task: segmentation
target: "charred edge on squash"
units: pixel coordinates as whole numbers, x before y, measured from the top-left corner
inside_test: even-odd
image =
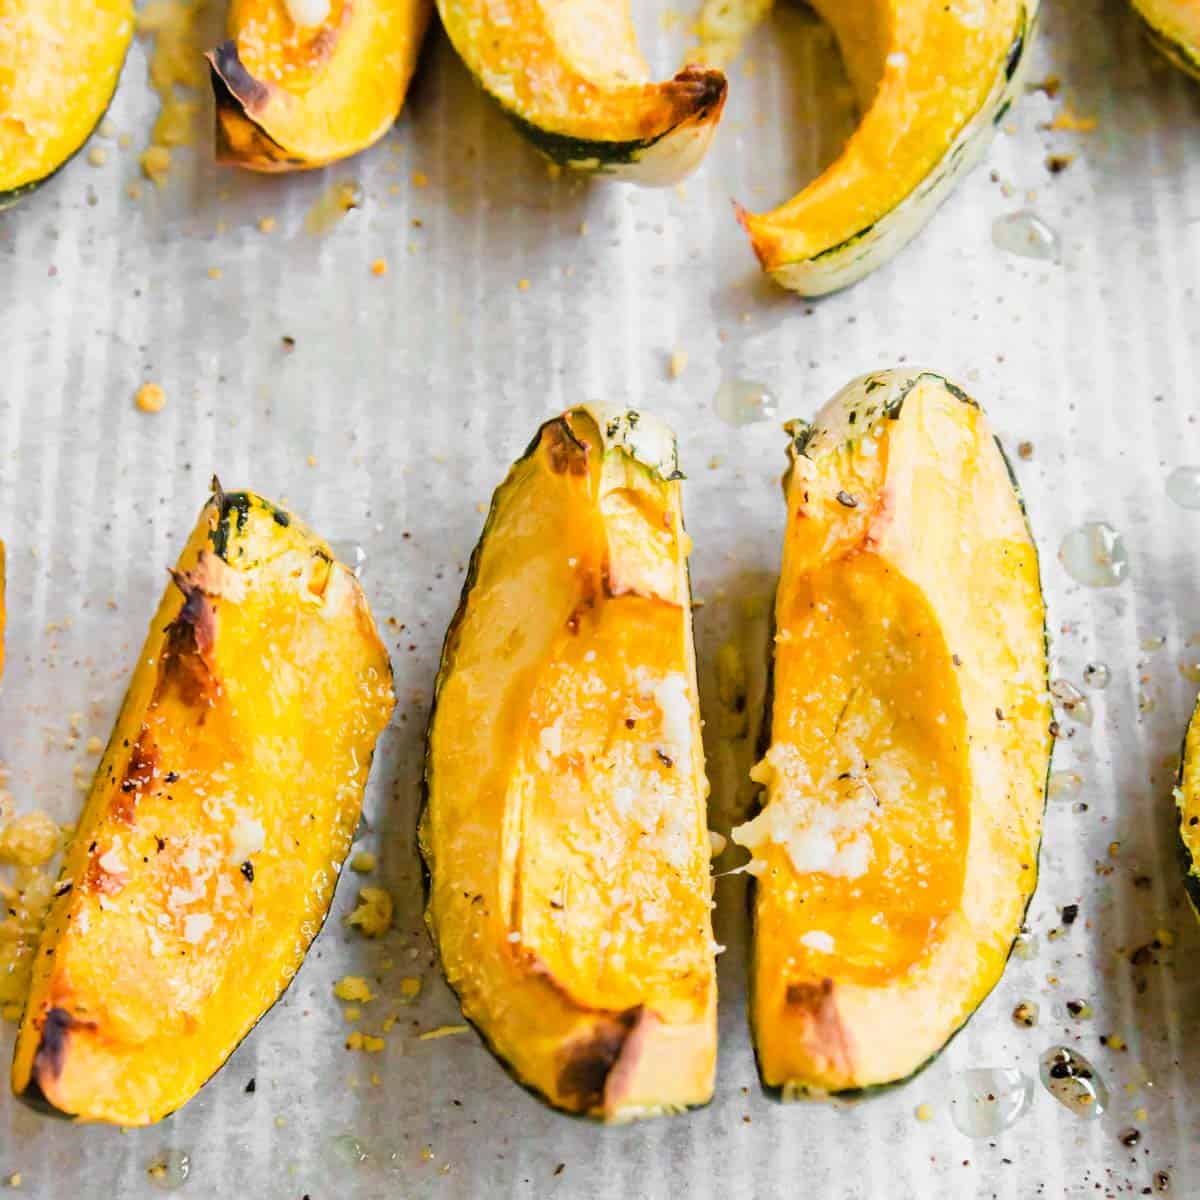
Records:
[[[636,1028],[643,1009],[638,1006],[622,1012],[613,1014],[598,1025],[587,1037],[565,1047],[563,1054],[564,1060],[558,1074],[557,1085],[561,1096],[582,1114],[603,1108],[607,1083],[631,1035]]]
[[[219,162],[238,162],[261,160],[292,166],[306,166],[304,158],[290,153],[270,136],[254,117],[268,105],[270,87],[251,75],[241,61],[234,41],[227,40],[206,53],[214,95],[214,122],[216,138],[216,157]],[[245,125],[246,141],[242,146],[235,145],[229,133],[227,121]]]
[[[48,1099],[43,1082],[47,1084],[60,1078],[66,1058],[71,1032],[75,1028],[88,1029],[96,1028],[94,1023],[80,1020],[64,1008],[56,1007],[48,1010],[43,1019],[41,1034],[31,1067],[28,1081],[20,1096],[21,1101],[42,1114],[74,1120],[74,1116],[59,1109]]]
[[[682,126],[706,121],[720,112],[726,99],[727,82],[722,72],[695,66],[687,66],[670,81],[677,108],[676,118],[667,129],[653,137],[620,141],[591,140],[558,133],[535,124],[507,105],[501,104],[503,113],[540,152],[557,164],[578,168],[593,165],[595,170],[602,173],[606,167],[625,165],[635,162],[660,141],[676,132]]]
[[[845,1089],[830,1093],[845,1101],[881,1096],[914,1080],[947,1049],[1002,980],[1020,935],[1018,930],[1011,943],[995,982],[939,1048],[905,1077],[884,1083]],[[1040,556],[1036,556],[1036,543],[1024,498],[1013,466],[998,437],[993,435],[1021,512],[1035,555],[1038,571],[1038,590],[1043,599],[1043,682],[1048,691],[1050,648],[1048,629],[1048,617],[1041,580]],[[1035,885],[1027,897],[1020,923],[1024,927],[1041,878],[1040,856],[1045,834],[1045,819],[1056,740],[1051,733],[1046,773],[1042,791],[1043,804],[1038,843],[1031,865],[1035,870]],[[932,372],[921,372],[907,384],[884,412],[889,419],[898,419],[903,401],[922,378],[931,378],[942,384],[951,395],[975,408],[980,408],[979,403],[947,379]],[[774,652],[768,650],[765,699],[758,743],[758,757],[762,758],[770,747],[773,711]],[[1200,876],[1190,875],[1191,860],[1178,833],[1179,846],[1186,858],[1185,886],[1200,915]],[[767,1084],[763,1077],[756,1038],[752,1038],[761,1092],[767,1097],[779,1101],[785,1100],[786,1086]],[[809,424],[793,439],[797,454],[802,454],[819,427]],[[751,923],[751,943],[754,935],[756,881],[752,877],[746,891]],[[766,645],[774,647],[775,622],[772,608],[771,634]],[[751,809],[751,816],[762,810],[761,798]],[[873,379],[869,376],[865,382],[869,392]],[[760,799],[766,788],[760,785],[757,794]]]

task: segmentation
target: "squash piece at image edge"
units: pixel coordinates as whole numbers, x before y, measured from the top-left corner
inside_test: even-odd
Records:
[[[928,372],[889,371],[857,379],[824,407],[811,426],[795,423],[786,486],[788,518],[777,598],[769,747],[753,777],[766,788],[764,808],[732,836],[752,853],[749,870],[755,877],[751,1019],[762,1080],[785,1095],[847,1092],[901,1081],[933,1058],[998,982],[1035,887],[1051,738],[1043,605],[1037,555],[1008,465],[979,407],[955,386]]]
[[[535,146],[558,165],[653,186],[671,185],[689,174],[702,160],[718,123],[726,95],[726,78],[720,70],[690,65],[666,82],[653,83],[639,50],[627,0],[564,0],[551,4],[539,0],[510,9],[494,0],[437,0],[443,26],[470,72]]]
[[[390,666],[358,581],[302,523],[253,494],[216,492],[191,536],[158,611],[66,857],[42,937],[13,1057],[14,1092],[45,1110],[130,1127],[155,1122],[182,1106],[221,1065],[292,980],[326,914],[357,823],[374,745],[393,707]]]
[[[1171,63],[1196,78],[1200,79],[1200,5],[1193,0],[1132,0],[1134,8],[1142,20],[1152,43]]]
[[[1175,795],[1179,816],[1178,850],[1184,876],[1185,889],[1193,911],[1200,920],[1200,702],[1198,702],[1187,729]]]
[[[837,160],[794,198],[771,212],[756,214],[736,209],[762,266],[780,284],[807,296],[824,294],[852,284],[874,270],[911,240],[985,151],[995,128],[1020,92],[1040,0],[998,0],[945,3],[941,0],[813,0],[813,8],[834,30],[863,116]]]
[[[6,208],[47,180],[83,146],[103,116],[115,91],[134,29],[133,0],[5,0],[0,6],[0,209]]]
[[[6,552],[4,542],[0,539],[0,680],[2,680],[5,658],[6,612]]]
[[[432,10],[432,0],[232,0],[227,23],[229,39],[208,53],[215,99],[217,160],[264,173],[318,168],[364,150],[389,131],[400,113]]]
[[[418,836],[430,879],[426,919],[463,1011],[515,1077],[563,1110],[613,1121],[681,1110],[711,1098],[716,1048],[716,991],[704,762],[700,731],[687,562],[674,443],[670,432],[646,414],[577,408],[545,424],[495,494],[443,652],[427,743],[426,800]]]

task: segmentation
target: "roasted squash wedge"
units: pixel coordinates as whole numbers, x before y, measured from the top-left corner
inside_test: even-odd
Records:
[[[228,39],[208,54],[215,98],[217,159],[264,173],[317,168],[360,152],[386,133],[400,113],[432,10],[432,0],[232,0],[228,18]]]
[[[0,210],[47,180],[80,149],[100,121],[114,93],[134,28],[133,0],[0,0]]]
[[[639,50],[627,0],[537,0],[512,7],[502,0],[437,0],[444,29],[471,73],[536,147],[556,164],[657,187],[677,182],[693,170],[703,158],[719,120],[726,96],[726,79],[722,71],[691,65],[666,82],[653,83]]]
[[[1193,911],[1200,920],[1200,702],[1198,702],[1188,727],[1175,794],[1179,815],[1179,855],[1184,875],[1185,888]]]
[[[812,6],[835,32],[863,114],[860,125],[834,163],[793,199],[767,214],[737,212],[763,268],[780,284],[805,295],[820,295],[854,283],[879,266],[915,236],[960,179],[981,157],[996,126],[1020,91],[1039,0],[812,0]]]
[[[981,411],[961,390],[928,372],[891,371],[857,379],[822,409],[812,425],[794,425],[786,488],[788,519],[778,593],[769,748],[753,775],[766,789],[763,811],[732,833],[749,850],[755,883],[751,1018],[763,1082],[786,1093],[845,1092],[903,1080],[933,1057],[997,983],[1035,886],[1051,737],[1043,609],[1037,555],[1013,481]]]
[[[470,1019],[516,1078],[562,1109],[611,1121],[674,1111],[709,1100],[714,1075],[716,991],[704,763],[699,724],[687,565],[673,438],[647,415],[577,408],[545,424],[495,495],[444,650],[427,744],[425,803],[419,841],[429,875],[427,919],[447,977]]]
[[[1193,0],[1133,0],[1133,6],[1143,21],[1152,43],[1173,64],[1194,77],[1200,78],[1200,4]]]
[[[219,1067],[290,982],[323,920],[356,826],[373,749],[393,706],[389,662],[354,574],[335,560],[328,546],[290,515],[250,493],[223,494],[217,490],[183,552],[158,611],[69,849],[45,927],[14,1055],[12,1082],[16,1094],[61,1114],[130,1126],[153,1123],[183,1105]]]
[[[0,539],[0,679],[2,679],[5,659],[6,609],[6,552],[4,542]]]

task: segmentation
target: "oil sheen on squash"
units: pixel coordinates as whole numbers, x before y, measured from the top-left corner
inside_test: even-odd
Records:
[[[432,0],[232,0],[227,21],[229,39],[208,54],[216,103],[217,159],[257,171],[276,172],[317,168],[362,151],[387,132],[399,115],[433,8]]]
[[[427,747],[427,799],[419,835],[430,878],[427,920],[464,1011],[517,1078],[563,1109],[613,1120],[675,1110],[710,1099],[715,1057],[715,980],[704,762],[700,733],[680,488],[670,433],[644,414],[605,414],[577,408],[546,424],[496,494],[444,652]]]
[[[720,70],[690,65],[666,82],[653,83],[638,45],[627,0],[537,0],[512,6],[502,0],[437,0],[442,22],[456,49],[475,78],[538,149],[559,165],[656,186],[672,184],[690,173],[703,158],[719,120],[726,96],[726,78]]]
[[[1142,19],[1152,42],[1169,61],[1195,78],[1200,78],[1200,4],[1193,0],[1133,0],[1134,8]]]
[[[133,0],[0,0],[0,209],[51,176],[82,146],[102,117],[115,90],[134,27]]]
[[[831,291],[858,281],[914,237],[962,175],[977,161],[1021,86],[1019,73],[1028,56],[1039,0],[812,0],[812,6],[834,31],[862,112],[861,123],[835,162],[790,201],[763,215],[738,211],[762,266],[781,284],[809,296]]]
[[[956,388],[929,372],[884,372],[852,383],[794,436],[787,480],[788,522],[778,594],[769,750],[753,775],[766,788],[764,809],[732,836],[751,851],[756,884],[751,1016],[763,1082],[777,1089],[839,1092],[898,1081],[928,1061],[973,1012],[1000,976],[1034,887],[1050,746],[1043,610],[1036,552],[1008,468],[979,408]]]
[[[15,1051],[12,1080],[15,1093],[65,1115],[125,1125],[153,1123],[183,1105],[219,1067],[290,982],[323,920],[357,823],[373,749],[393,706],[389,662],[355,576],[299,521],[253,494],[218,492],[201,515],[158,611],[69,850],[42,939]]]

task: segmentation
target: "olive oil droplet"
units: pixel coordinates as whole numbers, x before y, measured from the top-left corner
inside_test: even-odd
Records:
[[[1105,522],[1088,522],[1065,535],[1060,546],[1059,558],[1070,577],[1082,585],[1095,588],[1115,587],[1125,579],[1128,573],[1128,556],[1123,539],[1118,531]]]
[[[1039,1073],[1042,1083],[1054,1098],[1080,1117],[1089,1120],[1099,1118],[1109,1105],[1109,1095],[1107,1087],[1097,1071],[1081,1053],[1064,1046],[1055,1046],[1043,1053],[1039,1063]]]
[[[950,1079],[950,1112],[955,1127],[967,1137],[976,1138],[992,1137],[1013,1125],[1030,1106],[1033,1096],[1033,1080],[1016,1068],[973,1068],[955,1072]]]
[[[992,240],[994,245],[1003,251],[1017,256],[1056,262],[1060,260],[1061,246],[1058,234],[1032,211],[1023,210],[997,217],[992,226]]]
[[[1085,685],[1093,689],[1100,690],[1107,688],[1111,680],[1111,672],[1108,666],[1101,662],[1090,662],[1085,667],[1083,673],[1083,681]]]
[[[1200,467],[1177,467],[1167,477],[1165,487],[1167,495],[1178,506],[1190,510],[1200,510]]]
[[[172,1191],[182,1186],[189,1177],[191,1168],[190,1157],[187,1152],[176,1149],[170,1149],[153,1162],[147,1171],[150,1180],[158,1188],[165,1191]]]
[[[307,233],[317,236],[330,232],[348,212],[362,206],[364,199],[364,193],[360,184],[354,181],[340,181],[327,188],[316,200],[309,209],[305,219],[305,229]]]
[[[738,427],[773,419],[778,415],[778,401],[769,388],[760,382],[742,379],[727,379],[722,382],[715,395],[713,405],[716,415],[730,425]]]

